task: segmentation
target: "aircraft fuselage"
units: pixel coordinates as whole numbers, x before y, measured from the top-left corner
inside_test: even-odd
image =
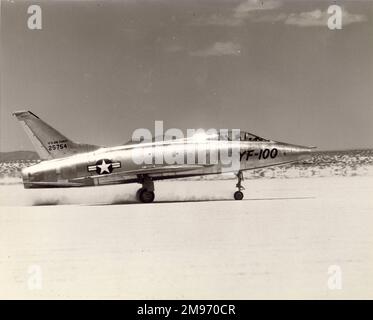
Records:
[[[140,182],[144,174],[152,180],[157,180],[214,174],[229,172],[236,172],[294,162],[302,160],[309,156],[311,148],[272,141],[205,141],[174,140],[157,142],[132,144],[115,147],[103,148],[93,151],[57,159],[43,161],[22,171],[22,175],[25,188],[78,187]],[[227,161],[235,155],[236,163]]]

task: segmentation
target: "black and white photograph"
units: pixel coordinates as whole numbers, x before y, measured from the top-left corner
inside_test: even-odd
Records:
[[[136,314],[169,317],[177,315],[240,315],[235,305],[217,301],[242,300],[373,300],[373,0],[367,0],[104,0],[0,0],[0,300],[216,300],[217,304],[186,306],[172,309],[139,305]]]

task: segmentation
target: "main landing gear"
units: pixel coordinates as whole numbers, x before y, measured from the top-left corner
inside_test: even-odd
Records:
[[[241,190],[245,190],[245,189],[240,182],[244,180],[242,171],[239,171],[236,176],[237,176],[238,180],[236,186],[238,189],[239,190],[234,193],[234,199],[237,200],[242,200],[244,196]]]
[[[137,191],[136,196],[137,200],[138,200],[144,203],[149,203],[153,202],[155,197],[154,190],[154,183],[151,179],[151,178],[146,175],[139,177],[140,183],[142,183],[142,188],[141,188]]]

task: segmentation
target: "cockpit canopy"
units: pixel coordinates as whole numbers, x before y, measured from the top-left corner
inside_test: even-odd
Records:
[[[225,133],[224,131],[219,134],[219,140],[226,140],[233,141],[231,140],[242,141],[270,141],[267,139],[265,139],[253,134],[246,131],[236,130],[227,130]]]
[[[223,130],[223,129],[219,131],[209,130],[201,132],[198,132],[188,139],[197,140],[195,139],[202,140],[209,140],[236,141],[270,141],[270,140],[262,138],[258,136],[245,131],[237,130],[239,129],[229,130]]]

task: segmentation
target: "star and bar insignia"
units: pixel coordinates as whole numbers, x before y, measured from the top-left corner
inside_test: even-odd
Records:
[[[110,174],[112,173],[114,168],[119,168],[121,167],[121,163],[119,162],[114,162],[108,159],[101,159],[103,160],[98,160],[95,165],[91,165],[87,167],[89,172],[96,171],[98,175],[106,174]]]

